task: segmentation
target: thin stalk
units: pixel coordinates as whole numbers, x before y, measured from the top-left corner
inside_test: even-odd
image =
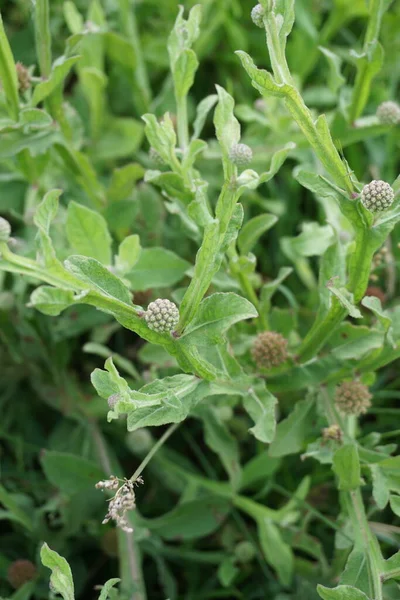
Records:
[[[175,431],[178,427],[180,423],[175,423],[168,428],[155,444],[142,462],[131,477],[129,480],[133,482],[136,481],[143,471],[147,465],[160,448]]]
[[[178,141],[180,147],[183,153],[185,154],[189,144],[188,116],[187,113],[187,101],[186,96],[184,96],[176,99],[177,107],[177,119]]]
[[[141,558],[139,548],[136,543],[134,534],[122,531],[118,529],[118,548],[120,571],[122,586],[125,590],[129,590],[127,597],[129,596],[129,600],[146,600],[146,594],[141,564]],[[102,434],[96,422],[91,422],[90,427],[92,437],[97,453],[99,461],[105,473],[109,476],[115,474],[111,459],[108,452],[108,449]]]
[[[51,37],[49,21],[49,0],[36,0],[34,4],[35,30],[35,40],[40,69],[41,74],[43,78],[48,78],[50,74],[52,62],[51,43]]]
[[[323,320],[312,327],[300,346],[297,353],[297,358],[302,362],[306,362],[315,356],[347,315],[347,311],[339,302],[335,297],[327,314]]]

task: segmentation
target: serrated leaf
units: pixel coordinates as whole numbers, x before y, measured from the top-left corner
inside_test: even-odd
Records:
[[[357,489],[361,485],[360,464],[357,447],[355,444],[346,444],[337,450],[334,455],[333,462],[333,469],[338,478],[339,484],[339,489],[345,491],[349,491]]]
[[[180,339],[181,344],[201,346],[206,345],[218,345],[224,341],[224,334],[226,330],[234,324],[242,320],[250,318],[256,318],[258,313],[252,304],[244,298],[233,293],[217,293],[203,299],[193,319],[188,326]]]
[[[50,582],[54,590],[62,596],[64,600],[74,600],[75,597],[74,592],[74,585],[71,570],[67,561],[56,552],[50,549],[48,545],[44,543],[41,549],[40,555],[42,564],[51,570]]]
[[[111,237],[104,217],[99,213],[73,201],[68,204],[66,227],[66,232],[69,243],[73,249],[77,254],[93,258],[107,266],[111,264]]]

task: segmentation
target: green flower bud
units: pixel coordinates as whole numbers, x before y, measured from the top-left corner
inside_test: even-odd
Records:
[[[175,304],[167,299],[158,299],[149,304],[147,310],[144,315],[145,320],[149,328],[152,330],[160,333],[173,331],[179,322],[179,310]]]
[[[247,541],[241,541],[235,546],[234,551],[235,557],[238,562],[244,564],[249,562],[255,557],[256,553],[254,546],[251,542]]]
[[[395,125],[400,124],[400,106],[396,102],[390,101],[386,101],[379,105],[376,114],[380,122],[384,124],[391,125]]]
[[[259,334],[255,339],[252,350],[252,355],[254,360],[259,368],[266,368],[266,369],[279,366],[285,362],[288,358],[287,345],[287,340],[280,334],[276,332],[267,331]]]
[[[372,396],[369,391],[367,386],[358,381],[353,381],[349,382],[344,382],[336,387],[335,396],[335,403],[338,409],[343,413],[349,415],[354,415],[358,416],[367,412],[368,409],[371,405],[371,400]]]
[[[8,569],[7,577],[9,582],[14,589],[18,589],[26,583],[34,578],[37,570],[34,564],[30,560],[24,559],[18,559],[11,564]]]
[[[263,18],[264,14],[264,10],[261,4],[256,4],[258,5],[254,6],[251,12],[251,18],[254,24],[258,27],[262,28],[264,27]]]
[[[381,180],[373,180],[370,184],[365,185],[361,193],[361,200],[363,204],[370,212],[375,213],[382,211],[390,207],[394,199],[394,192],[390,184]]]
[[[149,151],[149,156],[150,160],[158,166],[165,166],[166,164],[164,160],[158,152],[157,152],[152,146]]]
[[[231,147],[229,154],[229,158],[232,163],[238,166],[244,166],[249,164],[252,160],[253,155],[252,150],[248,145],[240,143],[241,144],[236,144]]]
[[[8,242],[10,238],[11,232],[11,227],[9,222],[5,219],[1,217],[0,218],[0,242]]]

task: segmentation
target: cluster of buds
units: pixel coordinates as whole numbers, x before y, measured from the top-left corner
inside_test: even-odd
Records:
[[[387,101],[380,104],[377,110],[376,114],[379,120],[382,124],[389,125],[395,125],[400,124],[400,106],[395,102],[391,101]]]
[[[341,441],[343,436],[342,430],[340,428],[337,424],[333,424],[328,427],[323,429],[322,431],[322,435],[324,440],[329,441],[327,440]]]
[[[270,331],[266,331],[259,334],[255,339],[252,350],[252,355],[254,360],[259,368],[268,368],[280,366],[282,364],[286,361],[288,357],[287,347],[288,341],[279,333]]]
[[[237,166],[246,166],[252,161],[253,155],[252,149],[248,145],[241,143],[235,144],[231,147],[229,154],[229,158],[232,163]]]
[[[144,318],[149,328],[154,331],[160,333],[173,331],[179,322],[179,310],[174,303],[167,299],[158,299],[149,304],[147,310],[144,314]]]
[[[335,403],[338,409],[343,413],[347,415],[353,415],[358,416],[367,412],[368,409],[371,405],[371,400],[372,396],[369,391],[367,386],[358,381],[352,381],[348,382],[344,382],[336,387],[335,396]]]
[[[131,534],[133,530],[129,523],[127,516],[127,512],[134,509],[136,505],[135,486],[143,483],[143,479],[139,477],[134,481],[126,479],[122,482],[116,476],[110,476],[109,480],[104,480],[97,483],[95,487],[102,490],[116,490],[115,494],[109,501],[109,506],[108,511],[102,523],[106,524],[111,520],[115,521],[116,525],[124,531]]]
[[[32,580],[36,575],[37,570],[35,565],[29,560],[25,559],[19,559],[10,564],[8,569],[7,576],[9,582],[14,589],[18,589],[22,587],[27,582]]]
[[[370,212],[377,213],[389,208],[393,202],[394,198],[394,191],[388,182],[380,180],[373,180],[370,184],[365,185],[361,193],[361,202]]]

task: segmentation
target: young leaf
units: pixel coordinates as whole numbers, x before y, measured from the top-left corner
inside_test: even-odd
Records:
[[[272,457],[277,457],[284,456],[298,452],[303,448],[305,440],[310,430],[313,426],[313,418],[315,403],[314,398],[310,398],[296,403],[294,409],[289,416],[278,424],[275,437],[270,446],[268,454]]]
[[[203,99],[198,105],[197,107],[195,120],[193,124],[193,133],[192,140],[193,140],[199,137],[206,121],[209,112],[214,106],[218,100],[218,94],[212,94]]]
[[[68,204],[66,227],[66,232],[68,240],[73,250],[78,254],[96,259],[103,264],[107,266],[111,264],[111,239],[105,219],[101,214],[73,201]]]
[[[107,296],[112,297],[126,304],[131,305],[131,296],[129,291],[120,279],[114,275],[95,259],[83,256],[75,255],[69,257],[64,264],[66,269],[76,277],[86,284],[88,288],[99,292]]]
[[[339,489],[345,491],[350,491],[356,489],[361,485],[360,468],[360,463],[356,444],[346,444],[337,450],[333,459],[333,469],[337,476],[339,481]]]
[[[62,596],[64,600],[74,600],[75,597],[74,592],[74,585],[71,570],[67,561],[56,552],[50,549],[48,545],[44,543],[41,549],[40,555],[42,563],[51,570],[50,582],[54,590]]]
[[[201,346],[204,345],[216,345],[221,344],[224,340],[224,334],[226,330],[236,323],[242,320],[252,318],[256,318],[258,313],[252,304],[244,298],[233,293],[216,293],[204,299],[201,303],[194,318],[189,324],[184,333],[180,339],[180,343],[184,344]]]
[[[79,56],[73,56],[69,58],[62,56],[55,61],[51,72],[49,78],[36,86],[32,98],[32,106],[36,106],[50,95],[57,87],[63,83],[72,68],[80,58]]]
[[[175,89],[177,98],[185,98],[193,84],[196,71],[199,65],[196,55],[193,50],[187,49],[182,52],[175,64],[173,71]]]
[[[115,259],[116,268],[122,276],[130,272],[133,268],[137,262],[140,256],[141,250],[140,240],[139,236],[135,234],[127,237],[122,241],[120,245],[118,250],[118,254]]]
[[[53,190],[46,193],[42,201],[38,206],[35,213],[34,218],[34,224],[45,233],[48,234],[49,232],[51,223],[54,219],[57,213],[58,209],[58,204],[59,198],[62,192],[61,190]]]
[[[240,138],[240,127],[239,123],[234,115],[234,98],[220,86],[216,86],[218,95],[218,103],[214,115],[214,122],[216,133],[216,135],[221,147],[224,159],[225,170],[228,170],[228,157],[231,147],[239,142]]]

